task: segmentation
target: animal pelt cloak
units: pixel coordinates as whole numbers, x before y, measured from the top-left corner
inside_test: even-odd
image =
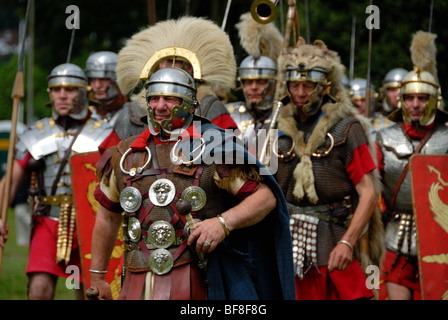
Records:
[[[311,203],[317,203],[318,199],[314,183],[315,179],[311,157],[313,152],[317,151],[318,147],[324,144],[327,132],[336,124],[345,118],[350,116],[356,118],[361,124],[367,138],[370,152],[376,164],[376,158],[374,142],[369,133],[369,120],[359,114],[351,102],[348,92],[342,85],[341,80],[345,72],[345,67],[341,62],[339,55],[334,51],[328,49],[323,41],[317,40],[312,44],[306,44],[304,39],[300,38],[296,46],[292,48],[288,48],[286,54],[279,56],[278,67],[284,70],[289,66],[297,67],[301,64],[303,69],[307,70],[317,67],[327,70],[330,83],[328,94],[332,99],[323,105],[321,109],[323,113],[313,131],[307,143],[304,142],[304,132],[300,130],[294,116],[297,112],[297,108],[293,103],[289,103],[281,109],[278,122],[278,129],[293,139],[295,146],[295,154],[301,158],[293,172],[296,183],[293,192],[298,201],[306,197]],[[357,243],[355,250],[356,255],[364,271],[368,265],[381,266],[384,253],[384,233],[380,210],[377,206],[369,222],[369,229]],[[376,194],[380,194],[381,188],[379,174],[376,169],[371,174],[374,184]]]

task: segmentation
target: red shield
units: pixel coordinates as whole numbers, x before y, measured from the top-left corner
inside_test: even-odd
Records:
[[[410,168],[412,183],[415,221],[417,226],[419,267],[422,299],[431,300],[443,300],[448,299],[448,155],[427,155],[422,154],[412,156]]]
[[[100,204],[96,200],[93,195],[95,189],[99,183],[99,181],[95,174],[96,164],[100,156],[99,152],[75,154],[71,158],[72,181],[77,215],[77,228],[81,257],[83,282],[87,290],[90,286],[90,272],[89,272],[91,261],[91,241],[93,229],[95,222],[95,216]],[[123,237],[121,232],[118,236],[110,261],[106,278],[111,287],[113,298],[117,300],[121,287],[121,273],[123,250]]]

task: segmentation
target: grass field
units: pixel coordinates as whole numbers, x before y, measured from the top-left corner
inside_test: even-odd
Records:
[[[10,209],[8,215],[7,223],[9,227],[8,239],[3,255],[2,266],[0,277],[0,300],[27,300],[27,277],[25,273],[28,257],[28,247],[23,247],[17,246],[16,241],[15,218],[13,209]],[[59,278],[57,285],[55,296],[55,300],[75,300],[75,294],[73,290],[70,290],[65,287],[65,279]]]

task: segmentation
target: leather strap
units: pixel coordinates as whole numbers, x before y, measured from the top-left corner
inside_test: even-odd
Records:
[[[192,264],[188,263],[172,270],[172,281],[176,284],[172,287],[171,298],[173,300],[191,300],[191,294],[190,273],[191,265]]]
[[[122,289],[119,296],[119,300],[140,300],[143,290],[145,282],[146,272],[136,273],[131,272],[127,271],[125,279]]]
[[[169,300],[171,296],[172,280],[172,270],[170,273],[163,275],[154,275],[153,297],[151,298],[154,300]]]
[[[57,185],[59,181],[62,174],[62,172],[67,162],[72,150],[73,145],[83,128],[85,123],[79,127],[72,140],[68,148],[65,150],[63,159],[62,160],[60,165],[56,176],[51,189],[51,195],[54,195],[57,188]]]
[[[394,209],[396,198],[400,189],[402,182],[403,182],[406,175],[409,170],[409,159],[403,170],[399,178],[395,187],[393,195],[391,199],[390,206],[390,211],[393,211]],[[412,155],[417,154],[418,154],[429,139],[431,136],[437,125],[436,123],[432,128],[429,129],[421,140],[419,144],[412,154]],[[402,128],[405,133],[405,130],[402,123]]]

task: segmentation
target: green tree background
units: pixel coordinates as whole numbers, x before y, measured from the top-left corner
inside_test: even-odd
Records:
[[[38,119],[50,115],[50,109],[44,106],[48,99],[46,88],[46,78],[54,66],[66,62],[71,33],[65,26],[65,22],[69,15],[64,12],[68,5],[77,5],[80,10],[80,28],[76,33],[71,62],[80,65],[83,69],[89,54],[96,51],[107,50],[118,52],[128,38],[141,29],[148,25],[148,0],[121,1],[89,0],[65,0],[61,1],[39,0],[35,2],[34,105],[34,118]],[[356,27],[354,77],[366,78],[368,55],[368,30],[364,24],[369,15],[365,10],[371,1],[339,0],[308,0],[309,29],[305,23],[305,0],[296,0],[301,34],[305,38],[308,31],[311,40],[322,39],[330,49],[339,52],[343,62],[348,68],[350,61],[350,51],[352,19],[356,17]],[[411,70],[412,66],[409,50],[412,34],[419,30],[428,31],[431,1],[417,0],[372,1],[380,10],[380,29],[372,31],[371,78],[372,83],[378,89],[385,74],[392,68],[401,67]],[[434,0],[434,6],[431,31],[436,34],[438,75],[442,88],[442,94],[446,97],[444,90],[448,82],[446,61],[448,30],[442,27],[448,8],[448,1]],[[190,15],[208,17],[220,26],[223,20],[227,0],[172,0],[171,18],[176,18],[185,14],[189,3],[188,10]],[[10,97],[17,68],[17,55],[0,56],[0,119],[10,119],[12,102]],[[252,0],[232,0],[226,30],[229,34],[234,47],[237,62],[241,61],[245,55],[239,44],[235,25],[242,13],[249,11]],[[3,0],[0,4],[0,30],[7,28],[17,28],[18,21],[24,18],[27,0]],[[154,0],[156,9],[156,17],[158,21],[167,19],[168,0]],[[284,18],[286,18],[287,0],[283,0]],[[277,14],[276,22],[280,29],[281,14]],[[25,97],[23,100],[26,111],[27,102]],[[26,64],[25,75],[28,68]]]

